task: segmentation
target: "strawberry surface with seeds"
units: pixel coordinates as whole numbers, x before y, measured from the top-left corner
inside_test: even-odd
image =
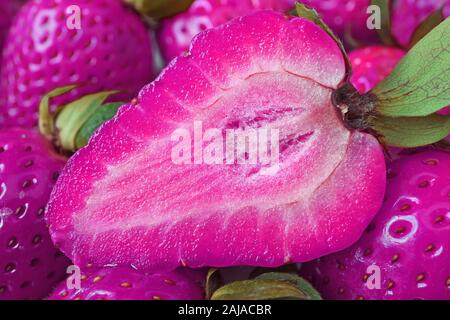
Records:
[[[44,211],[52,189],[66,160],[54,152],[50,144],[35,132],[21,129],[0,130],[0,296],[0,300],[9,299],[34,299],[45,298],[49,293],[53,285],[63,278],[69,260],[54,247],[44,220]]]
[[[358,242],[353,246],[341,252],[304,264],[301,273],[314,284],[325,299],[450,299],[450,204],[450,155],[443,151],[426,149],[415,151],[403,151],[398,159],[391,164],[388,171],[388,186],[385,200],[382,208]],[[380,289],[370,289],[366,282],[371,279],[367,268],[374,265],[380,268]]]
[[[204,290],[201,284],[202,272],[193,270],[183,269],[176,270],[172,272],[161,274],[149,274],[141,273],[131,268],[121,267],[113,267],[95,268],[91,266],[87,266],[82,272],[81,277],[80,288],[68,288],[68,283],[72,280],[63,281],[54,291],[49,300],[204,300]]]
[[[153,73],[152,46],[148,29],[138,14],[120,0],[99,1],[79,0],[30,0],[21,10],[12,26],[5,45],[0,76],[0,127],[32,127],[37,124],[39,103],[43,95],[57,88],[76,83],[79,87],[68,95],[54,100],[54,106],[61,106],[86,94],[106,90],[120,90],[118,94],[110,99],[114,101],[127,101],[132,99],[144,85],[151,81]],[[67,27],[72,22],[79,17],[80,26]],[[75,16],[78,11],[66,12],[66,8],[75,8],[79,8],[79,16]]]

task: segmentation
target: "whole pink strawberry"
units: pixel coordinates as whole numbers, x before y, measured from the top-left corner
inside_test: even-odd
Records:
[[[147,28],[138,15],[120,0],[110,0],[107,5],[102,1],[79,0],[32,0],[21,10],[11,29],[10,35],[6,43],[0,78],[0,126],[34,126],[37,122],[38,104],[43,95],[55,88],[75,83],[81,86],[71,94],[56,101],[59,106],[88,93],[112,89],[122,91],[112,99],[124,102],[134,97],[140,88],[152,79],[152,57],[151,44]]]
[[[49,235],[44,218],[44,211],[52,189],[65,162],[65,158],[58,155],[53,151],[51,145],[38,134],[33,131],[18,129],[0,130],[0,269],[0,300],[9,299],[37,299],[46,297],[54,284],[61,280],[64,274],[68,261],[54,246]]]
[[[255,9],[250,0],[195,0],[189,10],[176,16],[162,21],[158,33],[158,41],[163,55],[166,61],[169,61],[183,52],[187,50],[194,36],[203,31],[226,22],[233,18],[246,14]]]
[[[403,46],[407,47],[415,30],[427,17],[438,9],[442,8],[444,17],[448,17],[450,14],[450,0],[398,0],[394,1],[392,17],[392,32],[398,42]]]
[[[106,267],[98,269],[88,266],[82,271],[80,285],[78,289],[70,284],[76,282],[71,278],[62,282],[55,290],[49,299],[52,300],[204,300],[204,290],[201,284],[201,272],[185,269],[179,269],[172,272],[161,274],[149,274],[141,273],[131,268],[121,267]]]
[[[23,0],[8,0],[6,1],[1,1],[0,4],[0,58],[3,49],[3,45],[8,33],[11,24],[16,14],[25,1]]]
[[[324,297],[330,299],[450,299],[450,202],[450,155],[446,152],[434,150],[425,150],[415,153],[406,153],[391,164],[388,173],[388,185],[384,205],[359,241],[353,246],[341,252],[304,264],[301,274],[311,281]],[[372,274],[371,265],[380,270],[380,289],[373,289],[372,285],[376,285],[376,274]]]
[[[394,69],[400,60],[404,57],[405,53],[403,50],[385,46],[371,46],[355,50],[348,55],[353,68],[352,72],[351,82],[360,93],[365,93],[372,89],[380,82],[386,78]]]

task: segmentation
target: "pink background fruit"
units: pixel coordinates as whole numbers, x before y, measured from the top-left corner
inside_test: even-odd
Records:
[[[105,267],[100,269],[91,267],[87,267],[82,271],[81,278],[81,289],[73,288],[69,289],[65,280],[55,289],[54,293],[50,296],[49,300],[200,300],[204,299],[204,290],[200,282],[202,272],[184,269],[176,270],[172,272],[161,274],[148,274],[140,273],[134,269],[121,267]]]
[[[302,0],[303,3],[317,10],[326,24],[343,39],[345,39],[349,36],[358,42],[367,43],[371,43],[378,42],[378,39],[376,30],[370,30],[367,26],[367,21],[369,17],[367,10],[371,0]]]
[[[170,61],[175,57],[188,50],[190,44],[195,35],[201,32],[229,21],[233,18],[245,15],[257,10],[264,10],[268,9],[285,12],[294,7],[294,1],[288,0],[195,0],[189,10],[174,17],[163,20],[158,32],[158,39],[161,50],[166,61]]]
[[[449,214],[450,178],[450,156],[446,152],[434,150],[423,150],[416,153],[404,151],[402,157],[391,164],[388,173],[388,184],[386,198],[382,209],[371,223],[362,237],[355,245],[341,252],[304,264],[301,273],[312,282],[325,298],[332,299],[450,299],[450,218]],[[381,272],[381,289],[371,289],[366,286],[367,268],[372,265],[380,266]]]
[[[69,262],[53,245],[44,220],[44,210],[58,175],[66,160],[53,151],[51,145],[35,132],[19,129],[0,130],[0,300],[11,299],[37,299],[46,297],[54,284],[61,280],[65,273],[65,268]]]
[[[152,56],[150,39],[147,28],[138,15],[119,0],[110,0],[107,5],[101,1],[77,0],[31,0],[23,8],[11,28],[10,35],[5,44],[0,77],[0,126],[34,126],[37,122],[38,104],[43,95],[56,88],[75,83],[81,86],[70,95],[54,102],[60,105],[88,93],[113,89],[121,90],[121,94],[116,95],[112,100],[127,101],[133,98],[141,87],[152,80]],[[81,10],[81,30],[69,29],[66,24],[70,16],[65,10],[72,5],[77,5]]]
[[[370,4],[370,0],[302,0],[303,3],[316,9],[323,19],[341,38],[345,39],[349,34],[355,40],[366,44],[379,42],[376,30],[371,30],[367,28],[367,20],[369,16],[366,11]],[[394,0],[392,14],[392,32],[395,38],[402,46],[407,47],[413,33],[420,24],[432,13],[440,8],[444,9],[444,17],[450,16],[450,0]],[[286,0],[286,2],[294,3],[296,0]]]
[[[370,46],[352,51],[349,55],[350,62],[353,68],[352,72],[351,82],[360,93],[366,93],[372,89],[389,75],[400,61],[405,55],[404,51],[400,49],[383,46]]]
[[[392,17],[392,30],[393,34],[399,43],[403,46],[408,46],[411,37],[418,26],[431,14],[442,7],[445,18],[450,15],[450,0],[397,0],[394,1]]]
[[[354,243],[381,206],[385,187],[385,166],[383,152],[376,139],[368,134],[347,130],[331,102],[332,91],[344,80],[346,70],[342,53],[336,44],[321,28],[302,18],[288,18],[272,11],[264,11],[247,16],[201,34],[194,41],[188,54],[173,61],[157,80],[143,89],[136,104],[123,106],[117,116],[98,131],[88,146],[71,158],[55,189],[48,210],[48,221],[54,239],[77,264],[91,262],[97,265],[119,262],[150,270],[172,270],[181,264],[192,267],[245,265],[277,266],[290,262],[306,261],[344,248]],[[191,129],[194,120],[202,120],[204,128],[229,128],[268,126],[280,129],[281,151],[278,172],[272,175],[262,173],[269,168],[258,165],[176,165],[171,160],[171,134],[180,127]]]
[[[5,0],[0,2],[0,58],[1,56],[4,42],[6,38],[11,24],[16,14],[25,1],[23,0]]]
[[[228,21],[231,19],[248,13],[254,9],[251,0],[196,0],[191,6],[189,10],[174,17],[162,21],[158,33],[158,40],[163,55],[166,61],[169,61],[183,52],[187,50],[194,36],[203,31],[219,25]]]

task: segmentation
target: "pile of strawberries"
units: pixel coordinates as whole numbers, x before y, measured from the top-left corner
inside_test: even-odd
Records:
[[[450,5],[448,0],[391,0],[388,30],[368,28],[371,0],[196,0],[192,1],[76,0],[7,0],[0,4],[0,300],[17,299],[147,299],[160,300],[273,298],[320,299],[450,299],[450,170],[449,79]],[[192,130],[198,120],[206,127],[218,128],[219,135],[230,129],[256,129],[268,126],[279,129],[280,147],[276,169],[258,164],[173,163],[173,133],[180,129]],[[189,148],[182,151],[194,160],[199,154]],[[203,145],[203,156],[212,149],[213,143]],[[214,147],[214,156],[224,150]]]

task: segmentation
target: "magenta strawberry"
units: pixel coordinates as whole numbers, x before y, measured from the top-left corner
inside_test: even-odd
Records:
[[[72,94],[54,102],[60,106],[87,93],[113,89],[122,91],[111,99],[115,101],[127,101],[132,99],[141,87],[152,80],[152,48],[147,28],[139,16],[120,0],[110,0],[106,6],[103,2],[84,0],[64,0],[60,1],[48,0],[31,0],[23,8],[11,28],[10,36],[6,42],[0,78],[0,126],[23,126],[30,127],[36,125],[39,101],[44,94],[56,88],[75,83],[81,85]],[[68,27],[68,22],[74,22],[78,17],[82,28]],[[79,16],[76,11],[65,11],[72,6],[80,9]]]
[[[88,266],[82,270],[80,281],[80,288],[78,289],[73,286],[77,281],[70,279],[61,283],[50,297],[49,300],[200,300],[204,299],[204,290],[201,284],[202,276],[202,272],[185,269],[176,270],[172,272],[160,274],[149,274],[141,273],[131,268],[119,267],[113,267],[95,268]]]
[[[0,4],[0,57],[3,49],[3,45],[8,33],[11,24],[13,19],[20,8],[23,4],[25,0],[10,0],[6,1],[2,1]]]
[[[407,47],[414,32],[421,23],[425,21],[427,17],[437,10],[442,9],[443,17],[448,17],[450,14],[450,0],[397,0],[394,1],[392,17],[392,32],[397,41],[403,46]]]
[[[353,68],[353,74],[352,72],[351,82],[360,93],[366,93],[373,89],[376,85],[386,78],[394,69],[399,62],[404,57],[405,52],[400,49],[383,46],[370,46],[359,49],[353,51],[348,55]]]
[[[326,1],[318,0],[305,0],[299,1],[317,10],[325,22],[343,39],[358,43],[375,43],[379,42],[376,29],[368,29],[367,23],[373,11],[368,13],[368,7],[372,4],[378,5],[381,3],[369,0],[330,0]],[[450,0],[395,0],[390,3],[392,3],[392,9],[389,19],[392,20],[392,29],[384,31],[392,34],[395,40],[403,47],[408,47],[412,36],[417,29],[428,17],[439,9],[443,9],[442,13],[445,18],[450,15]],[[295,3],[295,0],[287,0],[287,2]]]
[[[233,18],[246,14],[255,9],[250,0],[195,0],[188,11],[181,13],[175,17],[163,20],[158,32],[158,39],[164,58],[169,61],[188,49],[190,43],[194,36],[203,31],[226,22]]]
[[[261,11],[232,21],[197,36],[186,54],[175,59],[154,82],[143,89],[135,102],[121,107],[116,117],[102,126],[86,146],[72,157],[60,178],[48,206],[48,221],[54,241],[77,263],[133,265],[140,269],[153,271],[172,270],[179,266],[279,266],[287,263],[307,261],[346,248],[356,241],[380,208],[384,197],[386,173],[382,143],[400,147],[413,147],[433,143],[445,137],[450,129],[450,120],[432,114],[450,102],[445,96],[449,80],[440,70],[441,62],[449,59],[447,50],[449,21],[443,22],[414,47],[388,78],[367,94],[361,95],[348,82],[349,66],[340,45],[320,26],[302,17],[291,17],[271,11]],[[183,158],[180,162],[176,134],[188,131],[182,142],[190,142],[190,134],[198,129],[198,122],[206,129],[213,128],[219,143],[226,132],[268,127],[278,130],[279,157],[272,163],[244,163],[233,161],[228,165],[221,145],[213,151],[198,152],[198,146],[183,149]],[[211,151],[211,144],[204,139],[198,144]],[[299,16],[313,14],[299,5]],[[208,162],[213,153],[219,162]],[[242,158],[251,157],[248,151]]]
[[[370,0],[348,0],[344,1],[340,0],[330,0],[326,1],[318,0],[303,0],[298,2],[300,2],[312,7],[319,13],[324,21],[343,39],[350,38],[363,43],[372,43],[377,42],[377,35],[376,30],[370,30],[367,26],[367,21],[370,15],[367,13],[367,9],[371,2]],[[291,0],[292,4],[297,1]]]
[[[44,220],[44,211],[52,189],[64,164],[66,159],[56,154],[49,143],[33,131],[18,129],[0,130],[0,183],[1,187],[0,198],[0,300],[9,299],[37,299],[46,297],[50,292],[52,286],[62,279],[69,261],[54,247]]]
[[[219,25],[239,16],[245,15],[253,11],[265,9],[270,9],[284,12],[290,9],[294,8],[294,1],[288,0],[195,0],[191,6],[190,9],[173,17],[163,20],[159,28],[158,35],[158,39],[164,58],[168,61],[188,50],[189,45],[194,37],[199,33],[208,29]]]
[[[385,201],[381,210],[373,220],[360,240],[352,247],[343,251],[306,264],[302,268],[301,274],[306,276],[327,299],[450,299],[450,218],[449,214],[450,178],[449,172],[450,164],[450,155],[444,151],[426,150],[415,153],[409,153],[405,151],[401,158],[391,164],[388,173],[388,186]],[[377,266],[381,272],[373,276],[380,276],[379,289],[373,287],[378,282],[372,275],[371,266]]]

